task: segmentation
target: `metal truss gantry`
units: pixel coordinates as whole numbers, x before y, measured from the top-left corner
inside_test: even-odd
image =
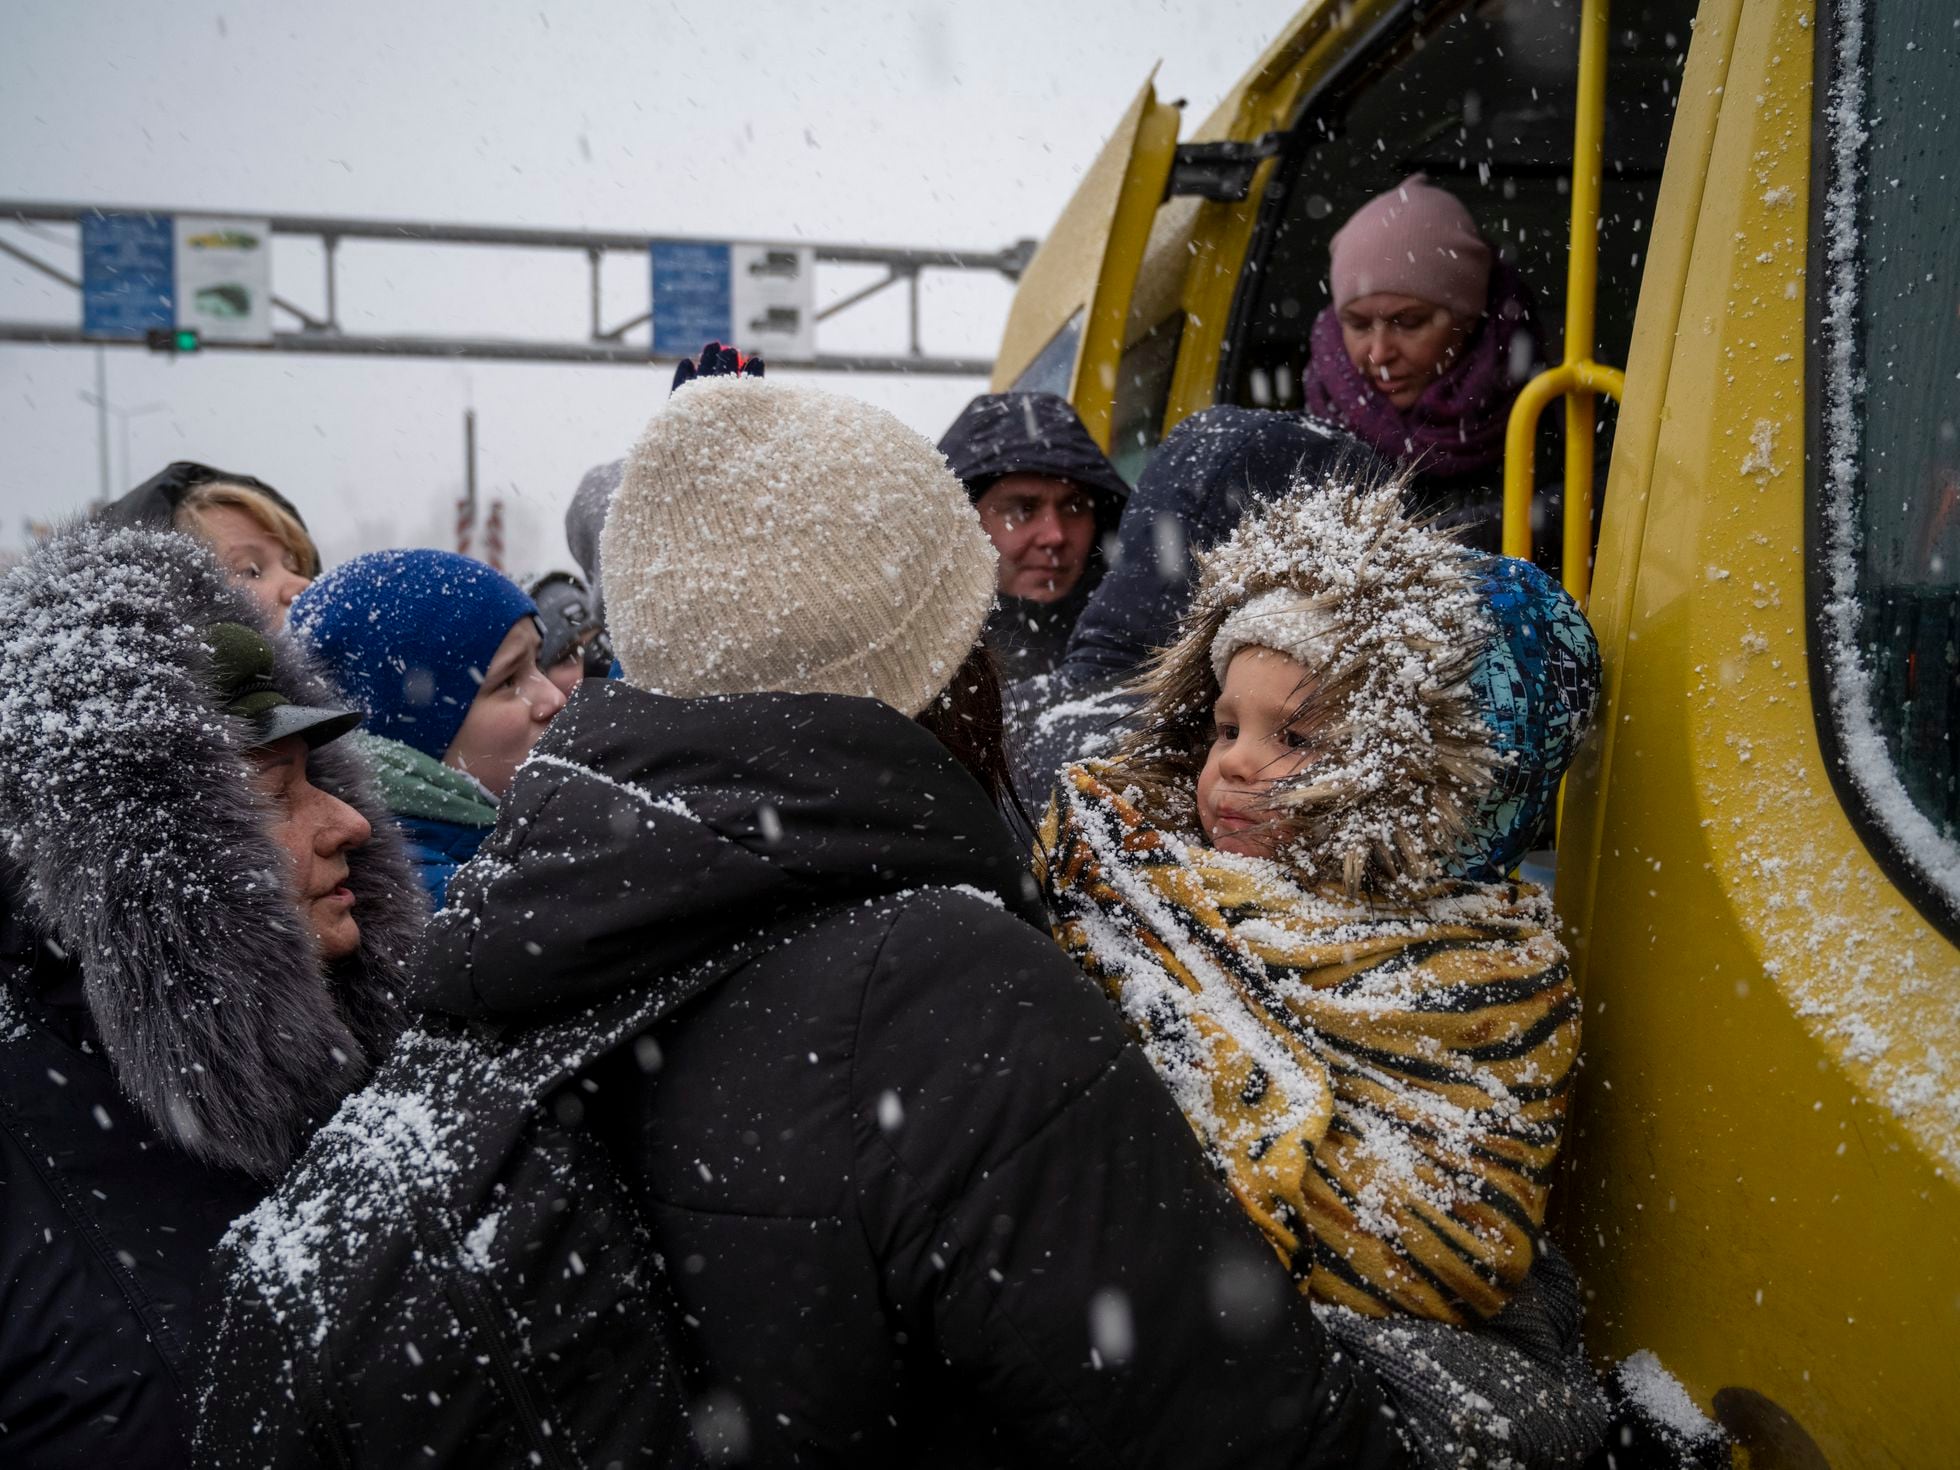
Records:
[[[649,321],[649,309],[609,327],[605,323],[601,268],[609,253],[635,253],[644,263],[655,243],[712,243],[697,237],[268,214],[254,211],[0,201],[0,225],[37,223],[73,226],[73,269],[65,268],[1,233],[0,253],[80,293],[80,220],[94,214],[229,215],[269,221],[273,235],[316,240],[324,262],[323,307],[312,311],[275,292],[272,306],[295,324],[291,330],[275,330],[269,342],[204,341],[201,351],[246,351],[563,363],[647,364],[659,360],[623,336]],[[349,240],[383,242],[402,247],[461,245],[578,252],[587,258],[590,282],[590,314],[584,339],[537,341],[482,335],[390,335],[346,333],[339,323],[338,251]],[[928,271],[993,273],[1018,281],[1038,242],[1026,239],[993,251],[787,241],[746,241],[782,249],[811,248],[818,266],[883,267],[885,276],[818,305],[814,320],[821,323],[901,284],[907,293],[908,343],[903,350],[880,354],[824,354],[783,365],[811,371],[987,376],[993,367],[989,359],[931,356],[921,350],[921,276]],[[52,345],[145,346],[144,341],[86,336],[79,326],[0,320],[0,342]]]

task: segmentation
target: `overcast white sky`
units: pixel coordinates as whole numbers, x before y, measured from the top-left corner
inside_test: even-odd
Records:
[[[1285,24],[1295,0],[988,0],[983,4],[668,3],[656,0],[157,4],[150,0],[8,0],[0,9],[0,198],[918,245],[996,247],[1046,230],[1150,66],[1160,61],[1159,95],[1188,98],[1192,127]],[[623,453],[668,389],[666,370],[207,353],[178,363],[118,348],[106,353],[110,399],[127,408],[164,405],[128,420],[133,478],[184,456],[258,474],[292,495],[333,561],[369,545],[442,539],[461,480],[461,412],[478,409],[481,486],[512,502],[514,569],[562,563],[561,508],[587,466]],[[341,318],[350,329],[573,337],[585,330],[585,273],[577,257],[460,249],[434,256],[357,243],[342,247]],[[0,547],[18,544],[25,520],[82,507],[99,488],[96,415],[77,395],[94,384],[94,349],[0,346]],[[926,350],[991,357],[1009,298],[1006,284],[944,277],[927,291]],[[980,381],[828,377],[821,381],[880,403],[935,438]],[[80,322],[74,295],[0,256],[0,318]],[[884,316],[838,317],[819,339],[825,351],[903,346],[895,292]],[[280,245],[274,287],[311,309],[321,302],[317,263],[301,245]],[[646,267],[621,259],[607,279],[609,318],[620,321],[646,308]],[[0,236],[72,265],[59,243],[0,222]],[[113,420],[110,437],[117,493],[128,484]]]

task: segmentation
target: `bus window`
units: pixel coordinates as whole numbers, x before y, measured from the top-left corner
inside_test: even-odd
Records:
[[[1314,320],[1329,307],[1329,242],[1357,207],[1418,171],[1465,204],[1499,260],[1516,270],[1533,298],[1548,360],[1557,361],[1564,313],[1579,5],[1573,0],[1493,0],[1457,10],[1421,36],[1400,32],[1373,53],[1363,52],[1306,104],[1283,146],[1235,308],[1221,369],[1219,400],[1261,407],[1298,409]],[[1602,195],[1597,341],[1600,361],[1623,362],[1694,4],[1692,0],[1649,0],[1615,6]],[[1553,484],[1563,475],[1550,426],[1540,439],[1540,484]],[[1544,363],[1510,363],[1517,383]],[[1610,416],[1602,416],[1601,466],[1610,442]],[[1555,551],[1556,535],[1540,535],[1538,545]],[[1501,482],[1501,463],[1491,473],[1493,496]]]
[[[1949,0],[1889,0],[1885,6],[1862,7],[1868,32],[1840,29],[1837,44],[1864,42],[1864,58],[1837,56],[1821,156],[1827,160],[1823,227],[1815,232],[1813,280],[1824,304],[1826,348],[1817,364],[1824,454],[1813,457],[1812,541],[1825,551],[1809,568],[1829,704],[1818,721],[1854,820],[1930,918],[1952,930],[1960,904],[1960,778],[1954,735],[1960,695],[1960,329],[1960,236],[1952,227],[1951,206],[1960,172],[1960,41]]]
[[[1083,313],[1079,309],[1026,367],[1013,384],[1010,392],[1045,392],[1067,397],[1070,391],[1082,331]]]

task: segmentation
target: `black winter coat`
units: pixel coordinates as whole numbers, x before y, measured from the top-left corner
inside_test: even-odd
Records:
[[[691,962],[794,913],[826,912],[816,929],[752,961],[600,1072],[587,1115],[606,1135],[640,1198],[690,1324],[701,1421],[763,1465],[1385,1465],[1401,1462],[1374,1383],[1333,1353],[1259,1236],[1207,1169],[1189,1129],[1100,994],[1052,944],[1021,858],[977,785],[920,726],[872,700],[774,693],[684,702],[588,681],[548,732],[504,801],[496,834],[452,883],[449,908],[433,922],[423,1003],[470,1018],[533,1019]]]
[[[256,1203],[264,1186],[243,1172],[197,1164],[168,1144],[118,1088],[82,992],[81,970],[38,934],[22,912],[10,880],[0,893],[0,1234],[0,1464],[38,1469],[179,1466],[188,1460],[197,1344],[216,1301],[209,1254],[231,1219]]]

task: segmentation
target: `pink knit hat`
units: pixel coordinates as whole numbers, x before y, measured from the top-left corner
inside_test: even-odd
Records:
[[[1418,172],[1359,208],[1332,239],[1330,279],[1335,308],[1380,291],[1404,295],[1443,305],[1464,322],[1480,317],[1485,309],[1492,256],[1466,208],[1453,194],[1429,184],[1425,175]]]

